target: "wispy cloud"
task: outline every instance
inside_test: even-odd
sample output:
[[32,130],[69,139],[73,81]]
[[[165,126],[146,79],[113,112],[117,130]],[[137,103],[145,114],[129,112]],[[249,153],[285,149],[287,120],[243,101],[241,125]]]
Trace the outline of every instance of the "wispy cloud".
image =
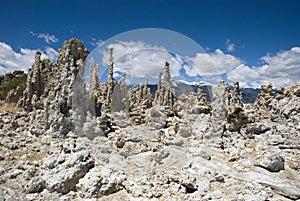
[[30,34],[38,38],[40,38],[44,40],[45,42],[49,44],[58,42],[59,41],[58,38],[55,37],[55,36],[48,33],[36,33],[32,31],[30,31]]
[[92,42],[91,40],[90,44],[96,47],[103,44],[104,42],[104,41],[100,39],[92,38]]
[[[31,67],[34,61],[36,50],[29,49],[25,48],[21,48],[19,52],[14,51],[11,46],[5,43],[1,42],[0,43],[0,74],[3,74],[17,70],[22,70],[26,72],[28,71],[29,67]],[[42,53],[42,59],[47,58],[49,58],[53,63],[56,58],[57,53],[53,48],[47,47],[45,50],[45,52],[41,51]]]
[[230,39],[227,39],[226,42],[226,46],[227,52],[234,52],[235,50],[235,44],[230,42]]

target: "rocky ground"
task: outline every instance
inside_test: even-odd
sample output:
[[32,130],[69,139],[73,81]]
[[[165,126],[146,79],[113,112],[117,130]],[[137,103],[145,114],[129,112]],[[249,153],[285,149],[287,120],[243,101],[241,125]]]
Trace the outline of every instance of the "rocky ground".
[[[254,122],[248,124],[239,132],[224,131],[222,139],[223,147],[218,147],[205,136],[211,126],[211,114],[204,114],[194,115],[186,113],[182,118],[170,117],[164,120],[161,116],[152,116],[153,119],[160,118],[157,122],[176,122],[180,125],[188,125],[189,129],[184,126],[177,128],[172,125],[166,128],[154,129],[147,125],[134,126],[126,112],[113,113],[114,122],[119,122],[119,126],[115,125],[114,130],[106,135],[101,135],[91,139],[84,137],[84,133],[76,133],[70,132],[64,138],[49,134],[37,135],[29,131],[30,114],[23,112],[10,113],[2,110],[0,114],[0,145],[0,200],[80,200],[84,199],[99,200],[295,200],[300,199],[300,138],[299,111],[291,111],[288,120],[284,117],[267,110],[254,110],[252,105],[248,105],[246,111],[249,117],[253,118]],[[287,98],[300,100],[298,96],[281,98],[286,104]],[[276,106],[281,109],[287,105]]]
[[[148,85],[130,91],[131,111],[124,110],[112,112],[99,106],[95,116],[88,112],[91,105],[79,103],[86,99],[82,78],[84,70],[84,61],[88,53],[83,43],[74,38],[65,42],[58,55],[57,64],[53,64],[48,60],[40,60],[40,53],[36,54],[35,62],[29,71],[23,97],[17,104],[24,109],[12,109],[14,105],[1,102],[0,119],[0,201],[9,200],[145,200],[225,200],[248,201],[267,200],[271,201],[300,200],[300,82],[288,88],[280,88],[275,95],[271,85],[264,85],[254,104],[243,104],[237,81],[231,88],[222,82],[213,88],[213,103],[208,103],[201,91],[187,95],[183,94],[175,101],[170,84],[170,77],[167,62],[164,70],[163,79],[154,100],[150,100]],[[118,97],[112,91],[118,86],[111,76],[111,81],[102,86],[99,97],[113,105],[111,97]],[[110,74],[113,74],[113,56],[110,58]]]

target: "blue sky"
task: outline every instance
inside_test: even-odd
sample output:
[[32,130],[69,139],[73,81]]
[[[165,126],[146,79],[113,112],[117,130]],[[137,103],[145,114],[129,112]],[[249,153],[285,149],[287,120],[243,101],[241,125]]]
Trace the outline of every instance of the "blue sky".
[[[95,48],[94,44],[98,41],[106,40],[120,33],[141,28],[160,28],[172,30],[188,36],[204,48],[211,55],[220,55],[217,50],[221,50],[224,55],[230,55],[240,61],[228,78],[242,78],[243,86],[250,86],[254,79],[259,79],[267,74],[260,73],[257,77],[237,76],[237,73],[253,73],[251,69],[267,68],[263,71],[275,74],[284,71],[274,64],[278,62],[287,65],[294,64],[288,67],[295,76],[289,81],[281,82],[283,86],[299,80],[300,63],[299,59],[300,35],[300,1],[294,0],[242,0],[238,1],[228,0],[192,0],[180,1],[176,0],[170,1],[155,0],[123,1],[118,0],[92,1],[34,0],[1,0],[0,15],[0,23],[1,27],[0,36],[1,47],[0,52],[0,74],[12,69],[16,69],[19,64],[27,65],[26,61],[20,61],[13,66],[9,66],[8,59],[20,56],[25,60],[30,58],[30,54],[38,49],[42,50],[47,56],[53,59],[57,49],[61,47],[64,40],[75,37],[85,42],[87,48],[91,51]],[[278,78],[266,79],[266,81],[277,82]],[[269,68],[264,67],[266,62]],[[286,63],[287,60],[293,60]],[[261,83],[257,82],[255,86]]]

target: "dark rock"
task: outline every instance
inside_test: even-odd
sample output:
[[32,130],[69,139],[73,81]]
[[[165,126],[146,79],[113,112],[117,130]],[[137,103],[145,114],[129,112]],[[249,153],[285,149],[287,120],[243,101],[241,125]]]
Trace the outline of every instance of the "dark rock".
[[39,193],[43,191],[45,187],[45,181],[40,177],[34,177],[27,185],[26,183],[25,192],[28,193]]
[[282,156],[269,153],[263,152],[265,153],[261,156],[257,157],[257,163],[256,165],[260,167],[264,168],[270,171],[271,172],[278,172],[282,170],[284,170],[284,166],[285,160]]
[[225,183],[225,180],[223,176],[221,175],[217,175],[210,181],[213,182]]
[[248,126],[246,130],[246,133],[249,134],[255,134],[257,135],[265,133],[265,132],[270,130],[271,128],[262,124],[256,125],[258,124],[252,124]]

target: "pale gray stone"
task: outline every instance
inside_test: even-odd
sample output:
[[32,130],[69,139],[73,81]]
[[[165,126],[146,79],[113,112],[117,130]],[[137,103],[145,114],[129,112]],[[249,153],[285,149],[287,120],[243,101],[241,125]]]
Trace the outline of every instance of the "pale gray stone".
[[106,167],[96,167],[92,169],[83,177],[83,178],[79,180],[79,182],[76,186],[77,190],[78,190],[81,197],[86,198],[99,198],[103,196],[115,193],[123,188],[122,187],[122,183],[126,177],[124,173],[120,171],[116,171]]

